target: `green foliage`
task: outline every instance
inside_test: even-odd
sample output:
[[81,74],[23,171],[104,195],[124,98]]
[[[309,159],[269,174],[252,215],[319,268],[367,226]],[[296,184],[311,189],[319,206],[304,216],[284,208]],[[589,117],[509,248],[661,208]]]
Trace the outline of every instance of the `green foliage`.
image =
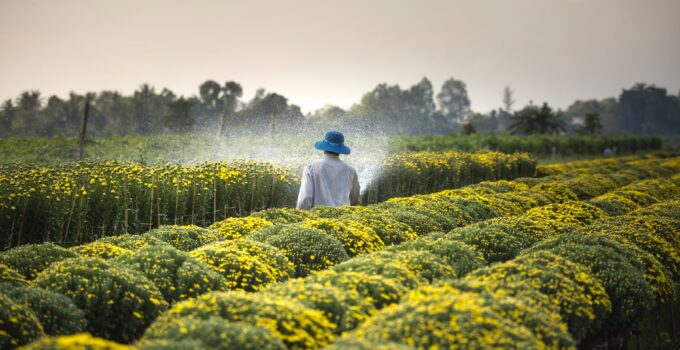
[[251,291],[261,290],[267,284],[285,280],[293,276],[294,267],[287,257],[285,251],[264,243],[243,239],[217,242],[198,248],[190,253],[191,257],[197,259],[211,267],[218,273],[223,276],[229,289]]
[[4,294],[18,304],[27,306],[33,313],[44,329],[45,334],[52,335],[72,334],[82,332],[86,326],[86,321],[84,317],[84,313],[76,307],[72,301],[66,296],[47,290],[39,288],[26,286],[17,286],[2,282],[0,288]]
[[527,135],[536,134],[558,134],[566,130],[564,122],[560,120],[560,114],[553,112],[552,108],[547,103],[543,103],[541,107],[529,105],[518,111],[510,118],[511,124],[509,128],[513,134],[523,134]]
[[87,322],[87,331],[94,335],[117,341],[129,343],[141,336],[144,330],[157,316],[168,307],[162,295],[155,285],[141,274],[97,258],[72,258],[53,264],[37,276],[34,282],[36,286],[63,294],[70,298],[78,308],[84,311]]
[[205,264],[189,256],[189,254],[168,246],[148,246],[137,251],[124,254],[114,259],[114,261],[139,272],[155,284],[163,295],[166,301],[170,304],[174,302],[199,295],[214,290],[226,290],[227,284],[223,277]]
[[219,317],[227,321],[240,321],[268,329],[290,349],[297,349],[318,348],[328,344],[333,338],[334,325],[326,319],[322,312],[310,309],[290,299],[235,291],[229,292],[213,292],[205,294],[196,298],[177,303],[167,312],[165,316],[158,319],[147,331],[145,337],[153,337],[157,334],[165,331],[167,323],[172,323],[175,318],[190,316],[201,319],[207,319],[211,317]]
[[341,242],[335,238],[318,229],[302,227],[296,224],[290,224],[286,225],[278,225],[258,231],[247,238],[257,241],[263,242],[280,249],[283,253],[295,266],[295,277],[303,277],[314,271],[323,270],[349,258]]
[[42,326],[32,311],[20,303],[15,301],[1,292],[0,295],[0,349],[12,349],[29,342],[43,335],[43,330]]
[[384,341],[371,341],[369,340],[356,338],[353,333],[348,333],[345,337],[338,339],[328,346],[323,348],[326,350],[413,350],[414,348],[408,345]]
[[149,231],[146,235],[159,240],[165,242],[182,251],[190,251],[207,244],[222,240],[223,238],[218,232],[192,225],[185,226],[162,226],[156,229]]
[[286,348],[283,342],[267,329],[242,322],[227,322],[222,318],[214,316],[203,318],[186,316],[173,318],[166,322],[157,322],[147,331],[145,336],[135,345],[142,350],[161,349],[185,349],[200,350],[204,349],[227,350],[285,350]]
[[37,274],[46,268],[51,264],[68,258],[77,257],[78,254],[56,245],[48,243],[42,244],[29,244],[13,248],[6,251],[0,252],[0,262],[22,274],[26,279],[31,280],[35,278]]
[[462,242],[472,247],[482,254],[484,260],[489,263],[500,262],[510,260],[519,254],[521,250],[536,242],[529,237],[522,235],[514,235],[510,234],[498,227],[491,226],[480,228],[467,226],[462,228],[456,229],[445,235],[441,236],[443,239]]

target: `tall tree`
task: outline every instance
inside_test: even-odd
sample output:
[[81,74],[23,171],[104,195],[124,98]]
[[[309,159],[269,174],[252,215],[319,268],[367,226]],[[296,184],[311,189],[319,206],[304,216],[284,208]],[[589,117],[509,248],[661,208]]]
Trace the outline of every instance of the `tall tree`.
[[565,130],[564,122],[560,119],[560,115],[552,110],[552,108],[546,103],[543,104],[540,108],[533,105],[529,105],[519,111],[515,112],[511,119],[510,131],[514,134],[556,134]]
[[598,113],[587,113],[584,117],[584,125],[576,131],[581,134],[585,134],[592,135],[601,133],[602,129],[602,125]]
[[169,130],[179,133],[189,133],[192,129],[194,121],[191,113],[195,102],[195,100],[188,100],[183,97],[181,97],[169,103],[167,110],[163,117],[163,125]]
[[235,113],[238,107],[240,97],[242,96],[243,91],[241,85],[237,83],[232,81],[227,81],[222,91],[223,107],[218,136],[224,135],[225,129],[228,123],[234,124],[235,120]]
[[14,105],[12,99],[7,99],[9,100],[5,100],[0,108],[0,125],[2,128],[0,135],[10,135],[12,128],[12,122],[17,111],[17,109]]
[[653,85],[647,85],[643,83],[639,83],[634,85],[631,89],[624,89],[619,97],[619,108],[622,125],[625,131],[632,134],[668,134],[680,129],[680,110],[678,107],[674,96],[669,96],[665,88],[659,88]]
[[502,132],[507,129],[507,123],[512,112],[512,108],[515,102],[513,96],[515,91],[510,88],[510,86],[506,86],[503,90],[502,95],[502,108],[498,116],[498,131]]
[[437,99],[441,112],[451,124],[461,120],[467,118],[470,113],[470,101],[467,92],[465,83],[461,81],[451,78],[443,83],[441,90],[437,95]]

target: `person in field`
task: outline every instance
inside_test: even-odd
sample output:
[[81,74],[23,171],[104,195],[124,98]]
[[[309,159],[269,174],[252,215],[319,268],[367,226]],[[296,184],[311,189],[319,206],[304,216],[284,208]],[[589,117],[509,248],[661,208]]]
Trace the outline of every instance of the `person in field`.
[[304,168],[296,208],[306,210],[320,206],[359,205],[360,187],[356,170],[338,158],[340,154],[349,155],[351,150],[344,144],[344,135],[337,131],[330,131],[325,134],[324,140],[315,143],[315,148],[324,152],[323,157],[313,162]]

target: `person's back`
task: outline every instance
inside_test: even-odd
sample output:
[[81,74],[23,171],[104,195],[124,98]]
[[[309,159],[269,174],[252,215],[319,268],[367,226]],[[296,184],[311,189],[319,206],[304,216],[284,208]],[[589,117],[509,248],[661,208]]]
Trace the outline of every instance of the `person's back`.
[[337,132],[328,132],[324,140],[315,144],[316,149],[324,150],[324,157],[313,162],[304,169],[296,208],[305,210],[320,206],[327,206],[354,205],[359,204],[359,196],[360,188],[356,170],[339,159],[339,154],[349,154],[349,149],[344,144],[344,136]]

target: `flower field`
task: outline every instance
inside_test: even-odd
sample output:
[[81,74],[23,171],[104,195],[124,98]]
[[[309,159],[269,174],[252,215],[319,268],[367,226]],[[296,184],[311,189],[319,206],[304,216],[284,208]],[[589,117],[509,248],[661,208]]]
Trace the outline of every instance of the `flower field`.
[[[69,163],[53,166],[42,166],[15,164],[0,164],[0,247],[5,248],[28,243],[53,242],[66,245],[88,242],[100,237],[124,233],[142,233],[163,225],[195,225],[206,227],[225,218],[245,216],[260,210],[294,205],[299,185],[300,164],[289,167],[277,167],[268,163],[249,161],[205,162],[191,166],[169,165],[146,165],[130,162],[109,161],[101,163]],[[537,161],[526,154],[504,154],[493,152],[470,153],[454,152],[421,152],[413,154],[397,155],[386,158],[379,174],[368,188],[365,202],[373,202],[395,196],[401,196],[463,186],[487,180],[512,179],[523,176],[534,176]],[[371,165],[382,160],[371,160]]]
[[[395,197],[364,207],[315,208],[312,212],[273,207],[247,216],[215,220],[207,229],[193,225],[161,225],[141,234],[112,235],[70,248],[48,243],[22,245],[0,253],[0,348],[45,349],[441,349],[563,349],[588,348],[621,342],[647,316],[663,317],[677,309],[680,280],[680,157],[665,158],[649,156],[577,162],[538,168],[547,177],[492,181],[425,194]],[[657,340],[660,345],[673,348],[671,336]]]

